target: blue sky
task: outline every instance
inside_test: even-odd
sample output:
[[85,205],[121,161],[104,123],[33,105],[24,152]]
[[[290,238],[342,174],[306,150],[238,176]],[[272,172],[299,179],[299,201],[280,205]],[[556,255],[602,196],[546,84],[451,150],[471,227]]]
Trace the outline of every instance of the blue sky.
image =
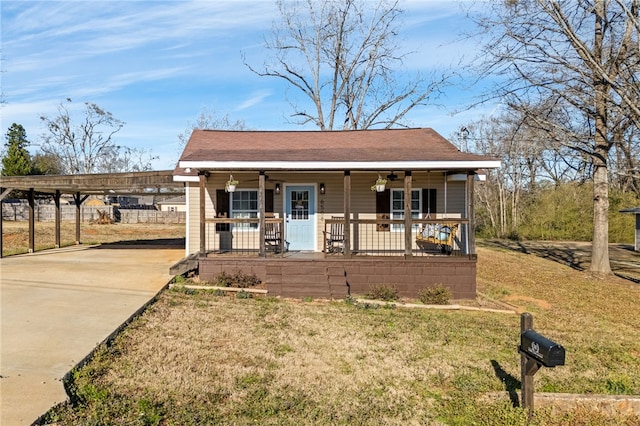
[[[0,2],[1,18],[2,91],[5,103],[1,110],[2,144],[7,130],[14,122],[23,125],[31,142],[37,144],[45,130],[39,120],[40,115],[55,116],[59,103],[67,98],[72,98],[74,108],[82,108],[84,102],[94,102],[127,124],[116,136],[117,144],[149,150],[159,158],[152,164],[156,170],[173,169],[179,155],[178,137],[204,108],[242,120],[251,128],[261,130],[290,130],[303,129],[287,121],[291,108],[286,99],[286,86],[280,81],[255,75],[241,62],[243,53],[249,63],[259,68],[268,53],[262,46],[279,14],[273,0],[233,1],[133,1],[5,1]],[[460,41],[460,32],[471,25],[459,5],[451,1],[424,0],[400,1],[404,11],[401,37],[407,51],[414,52],[405,63],[407,73],[420,72],[426,74],[439,67],[456,67],[460,61],[471,60],[477,48],[473,40]],[[440,105],[415,109],[408,117],[411,127],[431,127],[447,138],[466,123],[491,113],[491,104],[452,115],[473,101],[479,90],[455,85],[446,89]]]

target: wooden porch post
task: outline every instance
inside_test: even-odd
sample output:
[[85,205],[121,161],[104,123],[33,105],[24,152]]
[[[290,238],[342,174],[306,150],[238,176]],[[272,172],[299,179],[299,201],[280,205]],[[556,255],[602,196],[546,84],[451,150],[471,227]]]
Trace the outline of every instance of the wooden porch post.
[[81,241],[80,238],[80,233],[81,211],[81,196],[80,192],[77,192],[74,197],[76,207],[75,222],[75,245],[79,245]]
[[54,195],[55,213],[55,247],[60,249],[61,245],[61,218],[60,199],[61,195],[60,190],[56,190]]
[[27,194],[28,203],[29,207],[29,217],[28,221],[29,231],[29,253],[35,253],[35,207],[34,190],[32,187]]
[[467,183],[466,187],[467,191],[466,198],[467,196],[467,211],[468,227],[467,231],[468,237],[468,254],[476,256],[475,229],[475,220],[474,189],[475,173],[469,172],[467,176]]
[[205,257],[206,257],[206,223],[205,210],[206,184],[209,173],[204,171],[200,171],[199,174],[199,241],[199,255]]
[[265,175],[265,171],[259,171],[259,191],[258,195],[259,223],[259,236],[260,240],[259,245],[259,256],[266,256],[265,227]]
[[349,258],[351,257],[351,240],[350,215],[351,193],[351,184],[350,171],[344,171],[344,187],[343,191],[344,195],[344,234],[343,253],[344,257]]
[[412,187],[412,171],[405,171],[404,188],[404,225],[405,247],[405,257],[412,257]]
[[87,199],[89,195],[85,195],[84,197],[81,197],[81,193],[77,192],[73,197],[76,205],[76,215],[75,232],[76,236],[75,243],[77,245],[81,244],[81,225],[80,227],[81,221],[81,206],[83,202]]

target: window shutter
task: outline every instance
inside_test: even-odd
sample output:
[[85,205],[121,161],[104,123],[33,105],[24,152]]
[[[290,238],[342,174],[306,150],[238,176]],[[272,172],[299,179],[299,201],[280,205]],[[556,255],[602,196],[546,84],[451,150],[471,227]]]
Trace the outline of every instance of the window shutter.
[[[229,218],[230,202],[230,194],[224,190],[216,190],[216,217],[220,218],[225,217]],[[216,224],[216,232],[226,231],[230,231],[230,228],[229,224]]]
[[422,207],[423,219],[427,213],[430,213],[432,219],[435,219],[435,215],[437,212],[437,190],[432,188],[423,188],[422,191]]
[[265,213],[273,213],[274,211],[274,190],[272,189],[266,189],[265,192]]
[[[386,220],[390,219],[391,197],[391,193],[390,189],[386,189],[382,192],[376,192],[376,219],[381,220]],[[390,232],[390,224],[377,224],[377,232]]]

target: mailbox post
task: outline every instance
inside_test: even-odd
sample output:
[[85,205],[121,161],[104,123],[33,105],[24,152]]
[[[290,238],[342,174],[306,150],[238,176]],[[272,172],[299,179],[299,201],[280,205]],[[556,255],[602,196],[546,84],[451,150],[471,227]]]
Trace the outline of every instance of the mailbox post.
[[529,418],[533,416],[534,400],[534,394],[533,377],[540,367],[544,366],[551,368],[565,364],[565,350],[562,346],[539,334],[533,330],[533,316],[529,313],[523,313],[521,316],[521,340],[519,348],[521,355],[521,372],[522,406],[528,409]]

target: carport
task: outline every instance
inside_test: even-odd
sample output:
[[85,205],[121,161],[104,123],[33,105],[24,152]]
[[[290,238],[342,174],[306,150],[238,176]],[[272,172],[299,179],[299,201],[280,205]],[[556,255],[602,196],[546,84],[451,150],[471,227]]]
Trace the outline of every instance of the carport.
[[[172,171],[152,171],[98,174],[60,175],[6,176],[0,177],[0,212],[2,211],[2,202],[14,189],[26,192],[29,209],[29,253],[35,252],[35,201],[36,195],[46,194],[53,197],[56,212],[55,217],[55,247],[60,248],[61,219],[60,208],[60,199],[62,194],[71,195],[75,201],[76,211],[75,242],[79,245],[81,241],[80,228],[80,211],[82,203],[91,195],[184,195],[184,183],[173,182]],[[2,237],[3,233],[2,226],[3,220],[0,214],[0,257],[2,257]]]

